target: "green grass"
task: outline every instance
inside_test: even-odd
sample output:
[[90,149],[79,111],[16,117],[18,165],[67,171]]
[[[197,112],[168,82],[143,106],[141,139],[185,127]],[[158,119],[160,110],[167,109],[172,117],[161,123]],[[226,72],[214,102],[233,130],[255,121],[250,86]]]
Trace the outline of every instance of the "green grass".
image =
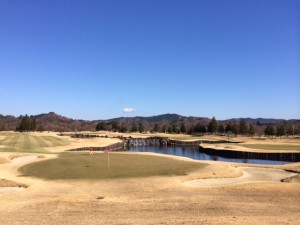
[[283,144],[279,145],[265,144],[239,144],[244,147],[256,149],[273,150],[296,150],[300,151],[300,145],[287,145],[289,144],[281,145]]
[[17,133],[1,133],[0,135],[1,137],[5,137],[4,139],[0,140],[0,151],[5,152],[19,152],[42,153],[46,153],[49,152],[43,148],[47,147],[51,147],[67,145],[69,142],[66,140],[59,137],[47,136],[34,136],[29,133],[19,133],[15,132]]
[[98,179],[121,178],[140,177],[159,176],[180,175],[184,175],[194,170],[200,169],[206,166],[206,164],[204,164],[193,162],[182,161],[164,157],[139,155],[135,154],[109,153],[109,168],[108,165],[108,154],[95,154],[91,156],[87,153],[64,153],[57,158],[43,161],[26,165],[20,168],[21,173],[27,176],[32,176],[47,179]]

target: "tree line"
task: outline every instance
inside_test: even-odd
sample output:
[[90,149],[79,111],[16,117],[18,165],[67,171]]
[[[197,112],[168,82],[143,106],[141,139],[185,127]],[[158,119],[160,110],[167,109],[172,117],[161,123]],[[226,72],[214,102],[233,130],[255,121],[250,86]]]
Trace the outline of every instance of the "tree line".
[[300,135],[300,128],[298,124],[297,128],[293,123],[284,123],[273,125],[263,125],[258,122],[256,123],[250,123],[243,120],[230,122],[226,123],[222,122],[219,122],[213,117],[208,124],[197,122],[196,124],[176,123],[165,123],[167,122],[156,123],[152,126],[147,122],[141,122],[137,123],[133,122],[129,123],[121,123],[117,121],[113,121],[107,122],[103,121],[98,123],[96,127],[96,131],[110,131],[126,133],[127,132],[137,132],[141,133],[145,132],[158,133],[158,132],[174,134],[176,133],[205,135],[205,134],[228,135],[232,135],[236,136],[239,135],[248,136],[252,137],[252,136],[256,135],[260,136],[265,135],[270,137],[275,136],[281,136],[288,135],[286,136]]
[[[62,123],[59,121],[51,120],[51,125],[56,125],[56,130],[50,130],[62,132],[65,131],[71,131],[75,132],[79,130],[85,131],[93,129],[97,131],[108,131],[125,133],[128,132],[136,132],[143,133],[147,132],[156,133],[185,134],[203,135],[208,134],[235,136],[239,135],[248,136],[262,136],[264,135],[269,137],[282,136],[289,136],[300,135],[300,126],[299,121],[286,121],[275,124],[260,124],[259,122],[251,123],[244,120],[236,121],[217,121],[215,117],[209,120],[199,121],[179,120],[175,122],[168,122],[164,121],[156,123],[151,123],[147,121],[132,122],[126,121],[103,121],[92,124],[85,124],[84,121],[69,121]],[[49,126],[49,121],[38,120],[33,116],[29,116],[26,114],[25,116],[21,116],[15,130],[20,132],[39,131],[46,130]],[[5,130],[2,129],[0,124],[0,130]]]

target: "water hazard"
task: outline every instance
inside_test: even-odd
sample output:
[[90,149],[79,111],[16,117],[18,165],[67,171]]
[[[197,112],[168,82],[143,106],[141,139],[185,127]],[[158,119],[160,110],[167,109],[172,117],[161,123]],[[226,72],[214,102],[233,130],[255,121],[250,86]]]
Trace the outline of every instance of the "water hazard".
[[166,146],[130,146],[128,150],[132,152],[150,152],[164,154],[179,156],[181,156],[189,158],[196,160],[209,160],[216,161],[233,162],[237,163],[256,164],[282,165],[290,163],[289,161],[283,160],[275,160],[263,159],[251,158],[251,155],[243,155],[243,157],[231,156],[233,157],[227,156],[223,156],[217,155],[217,153],[214,154],[201,151],[198,146],[178,146],[174,147]]

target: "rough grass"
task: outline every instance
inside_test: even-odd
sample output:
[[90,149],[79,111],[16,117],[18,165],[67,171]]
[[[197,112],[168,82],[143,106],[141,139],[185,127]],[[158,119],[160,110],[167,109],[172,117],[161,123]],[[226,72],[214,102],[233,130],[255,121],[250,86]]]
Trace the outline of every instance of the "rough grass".
[[69,142],[66,140],[59,137],[45,136],[38,136],[30,135],[30,133],[5,133],[0,135],[5,138],[0,138],[0,147],[1,145],[0,151],[5,152],[18,152],[39,153],[46,153],[49,152],[43,148],[47,147],[60,146],[67,145]]
[[[91,156],[87,153],[64,153],[57,158],[43,161],[26,165],[20,168],[21,173],[27,176],[32,176],[47,179],[98,179],[119,178],[142,177],[156,176],[177,175],[184,175],[192,171],[203,168],[207,164],[203,164],[195,162],[181,161],[165,157],[131,154],[114,153],[106,154],[95,154]],[[108,163],[108,156],[109,158],[109,166]]]

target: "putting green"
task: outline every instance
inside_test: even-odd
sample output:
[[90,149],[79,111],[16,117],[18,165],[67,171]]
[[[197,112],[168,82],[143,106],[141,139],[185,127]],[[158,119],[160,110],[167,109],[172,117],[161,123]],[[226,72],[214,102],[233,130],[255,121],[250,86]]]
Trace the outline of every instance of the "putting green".
[[171,158],[145,155],[116,153],[104,154],[95,154],[91,156],[87,153],[66,153],[61,155],[57,158],[38,162],[26,165],[20,168],[19,171],[26,176],[32,176],[47,179],[96,179],[119,178],[142,177],[172,175],[184,175],[192,171],[200,169],[206,166],[204,163],[192,162],[177,160]]

